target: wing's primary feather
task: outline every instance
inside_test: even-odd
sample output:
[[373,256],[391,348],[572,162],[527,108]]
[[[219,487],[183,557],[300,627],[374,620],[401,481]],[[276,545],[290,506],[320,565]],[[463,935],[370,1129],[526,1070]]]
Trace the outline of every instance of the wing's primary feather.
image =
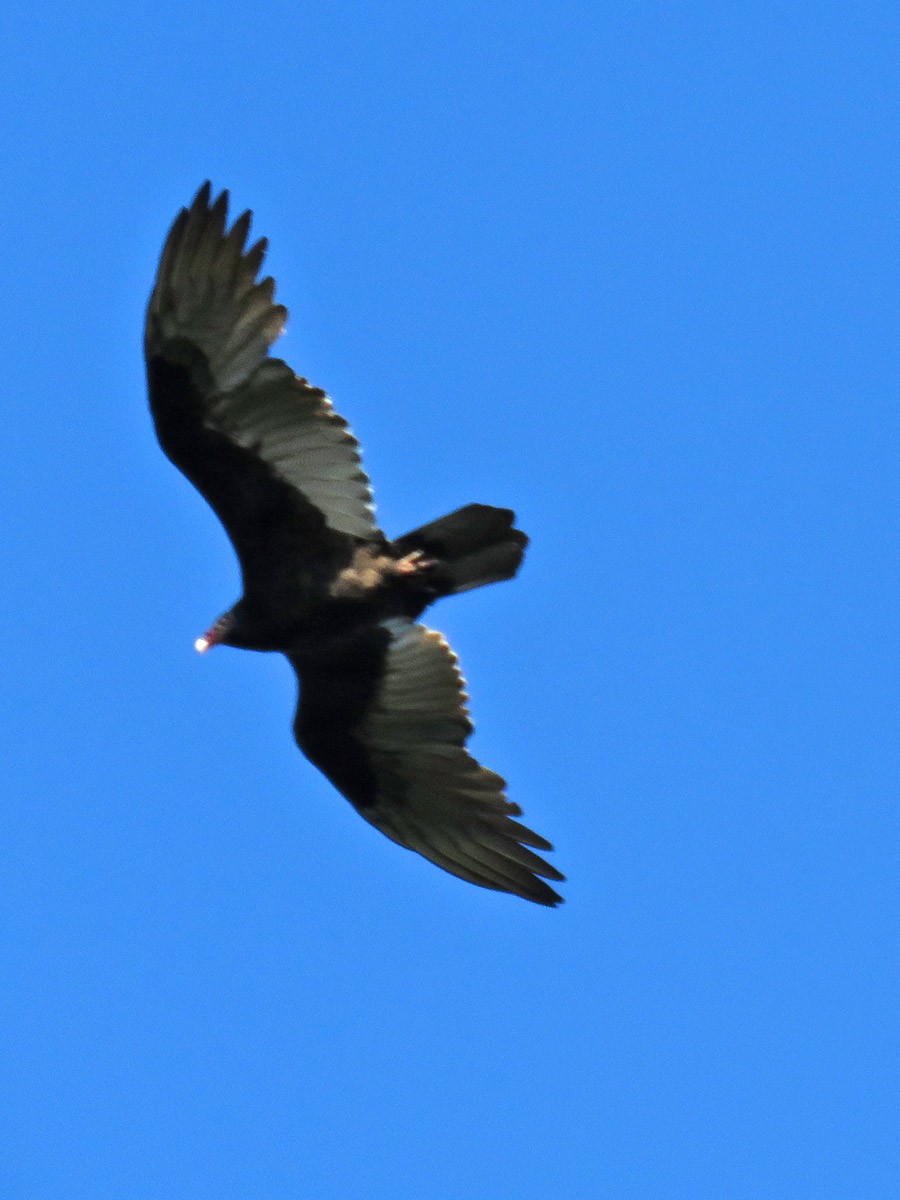
[[504,779],[480,765],[464,747],[472,728],[465,702],[467,698],[456,657],[440,634],[403,618],[387,620],[337,649],[323,650],[317,658],[292,658],[300,680],[301,692],[294,732],[305,753],[372,824],[397,843],[414,850],[454,875],[488,888],[510,892],[544,905],[555,906],[562,899],[543,879],[561,880],[565,877],[531,850],[553,849],[544,839],[514,819],[522,810],[506,798]]
[[[284,554],[289,540],[295,555],[310,557],[322,552],[313,534],[324,529],[364,540],[381,536],[375,518],[370,486],[362,468],[358,445],[325,393],[294,373],[282,360],[269,358],[269,348],[283,330],[288,310],[274,302],[274,281],[269,277],[256,281],[267,248],[264,238],[245,251],[251,216],[247,211],[227,229],[227,191],[210,203],[210,184],[203,185],[190,207],[178,215],[165,243],[147,313],[145,343],[153,415],[162,448],[214,507],[234,541],[246,573],[247,557],[264,558],[268,548]],[[288,510],[295,537],[286,535]]]

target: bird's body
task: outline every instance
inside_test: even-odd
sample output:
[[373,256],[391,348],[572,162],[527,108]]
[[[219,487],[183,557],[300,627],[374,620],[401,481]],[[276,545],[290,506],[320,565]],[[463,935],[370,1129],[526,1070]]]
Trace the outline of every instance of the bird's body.
[[293,730],[302,750],[367,819],[390,837],[466,880],[552,906],[561,899],[540,877],[563,878],[527,847],[550,850],[549,843],[512,819],[521,810],[505,798],[503,779],[479,765],[464,748],[471,726],[455,657],[440,635],[415,622],[436,598],[514,576],[527,543],[508,510],[472,504],[391,542],[379,529],[356,442],[326,396],[267,352],[283,328],[287,310],[274,303],[274,282],[256,282],[266,242],[244,249],[251,214],[246,213],[227,229],[227,192],[210,205],[210,185],[204,185],[189,209],[182,210],[167,238],[148,308],[145,339],[150,405],[161,447],[215,510],[238,552],[244,595],[198,642],[198,650],[220,642],[242,648],[286,653],[298,675],[301,693]]

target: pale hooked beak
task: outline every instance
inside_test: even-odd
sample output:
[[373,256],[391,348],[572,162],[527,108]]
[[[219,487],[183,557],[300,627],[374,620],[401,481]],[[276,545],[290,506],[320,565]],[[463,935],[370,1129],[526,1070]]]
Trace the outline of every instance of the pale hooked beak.
[[212,647],[220,643],[226,635],[231,623],[226,617],[220,617],[211,628],[194,642],[196,652],[202,654]]

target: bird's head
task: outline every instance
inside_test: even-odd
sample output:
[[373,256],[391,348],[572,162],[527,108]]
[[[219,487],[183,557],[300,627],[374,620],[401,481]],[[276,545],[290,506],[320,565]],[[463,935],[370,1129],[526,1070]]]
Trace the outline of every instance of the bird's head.
[[221,615],[205,633],[195,641],[194,647],[197,652],[202,654],[214,646],[220,644],[231,644],[231,637],[236,630],[237,622],[233,609]]
[[283,649],[283,640],[279,635],[280,630],[272,628],[264,613],[243,597],[230,609],[219,617],[205,634],[194,642],[197,653],[204,653],[213,646],[222,644],[238,648],[259,651],[270,651]]

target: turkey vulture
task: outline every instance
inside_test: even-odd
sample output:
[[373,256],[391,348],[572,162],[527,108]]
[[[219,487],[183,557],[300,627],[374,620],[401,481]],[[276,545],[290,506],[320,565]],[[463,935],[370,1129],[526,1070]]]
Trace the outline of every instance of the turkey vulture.
[[287,311],[274,302],[274,280],[258,277],[267,246],[265,238],[245,249],[252,214],[246,211],[228,228],[226,191],[212,202],[209,182],[174,222],[164,245],[146,316],[145,347],[150,407],[160,446],[216,512],[235,547],[242,573],[243,595],[195,644],[199,652],[219,643],[247,649],[285,653],[299,678],[299,699],[293,730],[300,748],[368,822],[392,839],[464,880],[552,907],[562,899],[544,880],[565,878],[533,851],[553,849],[547,841],[514,819],[522,810],[505,797],[505,781],[479,764],[464,748],[472,728],[457,659],[442,636],[416,620],[438,598],[515,576],[527,543],[510,510],[473,503],[390,542],[376,524],[369,482],[361,467],[358,444],[324,393],[268,353],[285,326]]

